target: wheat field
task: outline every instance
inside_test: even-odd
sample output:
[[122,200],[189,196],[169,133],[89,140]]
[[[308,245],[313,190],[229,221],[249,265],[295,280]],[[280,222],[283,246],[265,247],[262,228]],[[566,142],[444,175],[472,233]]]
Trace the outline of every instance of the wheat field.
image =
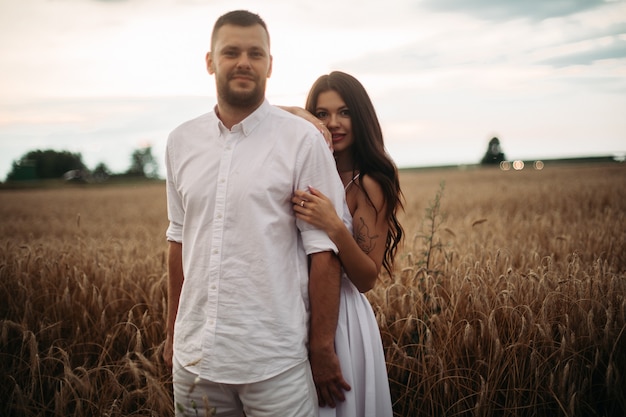
[[[368,295],[377,316],[385,348],[395,416],[626,416],[626,166],[617,163],[601,165],[548,165],[542,170],[504,171],[482,168],[401,171],[401,182],[407,203],[401,219],[407,236],[399,251],[393,276],[384,276]],[[161,359],[166,300],[166,209],[163,183],[97,186],[56,186],[43,189],[0,191],[0,416],[172,416],[171,379]]]

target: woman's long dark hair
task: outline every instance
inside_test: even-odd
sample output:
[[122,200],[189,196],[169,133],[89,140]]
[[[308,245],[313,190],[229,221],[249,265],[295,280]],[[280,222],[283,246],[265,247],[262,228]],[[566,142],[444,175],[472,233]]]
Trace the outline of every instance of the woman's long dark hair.
[[[382,131],[372,102],[364,87],[357,79],[350,75],[339,71],[335,71],[319,77],[313,85],[307,98],[306,109],[315,115],[318,97],[321,93],[331,90],[337,92],[344,101],[350,112],[354,141],[351,147],[352,157],[355,165],[354,169],[359,171],[361,176],[368,175],[381,185],[385,201],[385,214],[389,228],[386,239],[386,247],[383,259],[383,266],[388,273],[392,274],[393,261],[400,242],[404,234],[403,229],[397,218],[398,211],[403,208],[401,192],[397,167],[385,150]],[[372,203],[367,191],[364,190],[368,200]]]

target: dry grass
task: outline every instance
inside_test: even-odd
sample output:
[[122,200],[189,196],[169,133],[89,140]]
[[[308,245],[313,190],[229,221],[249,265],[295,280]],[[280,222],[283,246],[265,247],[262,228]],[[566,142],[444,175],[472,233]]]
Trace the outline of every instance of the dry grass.
[[0,414],[4,416],[123,416],[130,415],[161,416],[173,414],[167,375],[160,359],[166,299],[165,273],[166,267],[164,232],[166,217],[163,186],[144,187],[78,188],[31,191],[2,192],[1,219],[0,298],[4,300],[0,309],[0,352],[1,359]]
[[[542,171],[502,172],[489,169],[402,172],[401,177],[408,208],[402,219],[408,236],[400,252],[394,277],[383,277],[378,287],[368,294],[377,314],[385,346],[396,416],[536,416],[599,416],[626,415],[626,229],[626,169],[625,165],[549,166]],[[165,416],[173,414],[170,379],[160,359],[165,311],[165,205],[163,185],[49,189],[0,192],[0,392],[0,415],[7,416]],[[433,204],[442,180],[446,183],[437,208]]]

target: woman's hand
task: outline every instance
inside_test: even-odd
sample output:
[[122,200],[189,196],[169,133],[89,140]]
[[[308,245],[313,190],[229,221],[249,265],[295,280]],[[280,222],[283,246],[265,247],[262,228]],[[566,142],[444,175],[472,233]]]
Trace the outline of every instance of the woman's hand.
[[329,198],[319,191],[309,185],[309,191],[297,190],[292,197],[293,206],[296,217],[312,225],[325,231],[332,239],[332,232],[337,230],[340,227],[344,227],[342,220],[338,216],[335,208]]
[[311,113],[305,109],[300,107],[294,106],[278,106],[278,107],[304,119],[308,121],[314,125],[320,132],[323,136],[330,150],[333,151],[333,147],[332,136],[325,124]]

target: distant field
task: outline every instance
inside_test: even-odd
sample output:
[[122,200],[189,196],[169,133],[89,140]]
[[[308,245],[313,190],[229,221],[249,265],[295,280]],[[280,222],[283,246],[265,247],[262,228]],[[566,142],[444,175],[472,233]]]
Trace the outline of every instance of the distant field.
[[[626,416],[626,165],[616,164],[547,165],[543,170],[503,171],[481,168],[401,171],[401,181],[406,199],[406,211],[401,218],[407,235],[393,277],[382,276],[379,285],[368,294],[378,318],[386,353],[396,416],[537,416]],[[166,300],[166,209],[163,183],[105,186],[76,186],[0,191],[0,416],[173,416],[170,379],[161,360]]]

